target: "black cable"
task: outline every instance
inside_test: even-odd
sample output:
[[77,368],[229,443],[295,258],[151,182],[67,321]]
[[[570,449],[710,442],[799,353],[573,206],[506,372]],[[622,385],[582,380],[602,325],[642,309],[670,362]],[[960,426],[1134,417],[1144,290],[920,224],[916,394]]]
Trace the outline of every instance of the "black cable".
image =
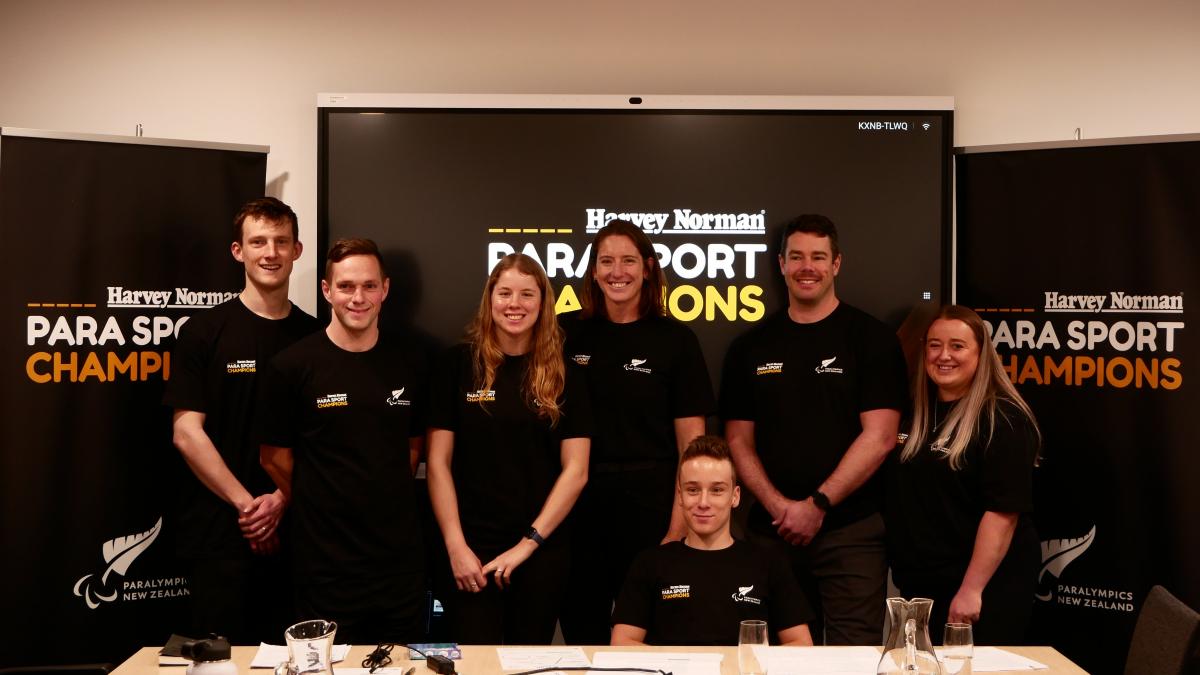
[[362,668],[368,668],[370,673],[374,673],[379,667],[385,667],[390,664],[392,660],[390,654],[395,645],[391,643],[380,643],[377,647],[364,658],[361,664]]
[[[364,668],[368,668],[370,673],[374,673],[378,668],[385,667],[391,664],[392,660],[390,654],[394,648],[399,643],[379,643],[377,647],[363,659],[361,666]],[[405,647],[411,651],[418,653],[422,657],[429,658],[424,652],[417,648],[406,644]]]

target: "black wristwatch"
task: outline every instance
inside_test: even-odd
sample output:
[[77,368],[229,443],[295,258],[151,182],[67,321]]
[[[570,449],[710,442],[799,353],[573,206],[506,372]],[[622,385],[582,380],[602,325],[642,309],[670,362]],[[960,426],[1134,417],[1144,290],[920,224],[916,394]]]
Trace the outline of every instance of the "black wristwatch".
[[539,533],[535,527],[530,527],[524,537],[533,541],[540,546],[545,544],[545,538]]
[[824,512],[828,512],[832,506],[828,497],[818,489],[813,492],[810,496],[814,504]]

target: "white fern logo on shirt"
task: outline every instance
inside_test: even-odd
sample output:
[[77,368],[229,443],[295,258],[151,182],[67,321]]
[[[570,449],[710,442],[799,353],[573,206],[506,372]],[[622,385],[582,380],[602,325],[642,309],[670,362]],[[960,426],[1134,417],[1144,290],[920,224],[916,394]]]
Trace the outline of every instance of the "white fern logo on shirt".
[[756,605],[761,604],[761,599],[752,597],[748,594],[753,590],[754,585],[738,587],[738,592],[732,594],[732,599],[736,602],[743,602]]
[[630,362],[622,367],[627,371],[634,371],[648,374],[652,372],[651,369],[642,366],[647,362],[647,359],[632,358]]
[[410,401],[406,399],[401,398],[406,388],[402,387],[397,390],[392,390],[390,397],[386,399],[386,403],[391,406],[406,406],[410,405]]
[[832,373],[841,374],[843,373],[843,369],[839,367],[832,367],[832,364],[836,361],[837,357],[836,356],[831,358],[821,360],[820,365],[815,368],[815,372],[819,374],[824,373]]

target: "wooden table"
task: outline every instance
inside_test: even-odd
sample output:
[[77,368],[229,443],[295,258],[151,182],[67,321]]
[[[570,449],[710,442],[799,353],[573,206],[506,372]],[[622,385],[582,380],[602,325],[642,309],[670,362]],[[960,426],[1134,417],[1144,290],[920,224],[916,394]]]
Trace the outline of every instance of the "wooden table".
[[[1051,647],[1005,647],[1005,649],[1048,665],[1049,670],[1027,671],[1004,671],[1012,673],[1020,672],[1026,675],[1087,675],[1087,673]],[[112,675],[184,675],[184,666],[158,666],[158,654],[160,647],[146,647],[137,652],[113,671]],[[461,647],[464,659],[456,662],[459,671],[469,675],[502,675],[495,646],[465,645]],[[642,650],[664,652],[720,652],[726,657],[722,660],[721,675],[738,675],[736,647],[583,647],[589,658],[595,651],[633,651]],[[250,669],[249,666],[257,647],[233,647],[233,658],[243,675],[272,675],[269,669]],[[393,652],[393,667],[418,666],[415,675],[429,675],[432,671],[425,669],[423,661],[410,662],[405,658],[407,650],[397,647]],[[346,660],[335,665],[335,670],[341,666],[358,668],[363,659],[374,647],[353,646]]]

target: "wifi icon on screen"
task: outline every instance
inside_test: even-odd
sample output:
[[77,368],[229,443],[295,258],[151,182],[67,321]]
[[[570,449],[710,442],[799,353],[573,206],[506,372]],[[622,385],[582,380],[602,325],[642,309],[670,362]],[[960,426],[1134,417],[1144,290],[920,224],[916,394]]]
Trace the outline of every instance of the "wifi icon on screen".
[[925,122],[921,125],[923,129],[923,130],[927,131],[930,129],[931,125],[929,122]]

